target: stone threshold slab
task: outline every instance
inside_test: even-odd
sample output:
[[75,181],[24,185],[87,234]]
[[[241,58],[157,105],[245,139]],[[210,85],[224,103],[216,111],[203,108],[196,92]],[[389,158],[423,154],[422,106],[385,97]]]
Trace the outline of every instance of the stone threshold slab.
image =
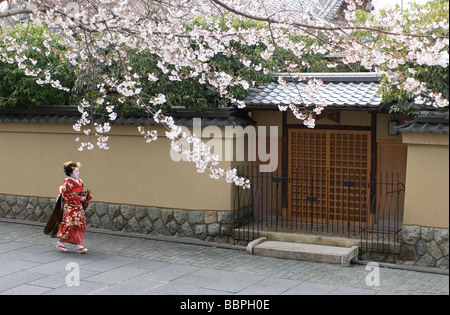
[[254,255],[290,259],[339,264],[343,266],[350,266],[351,260],[357,260],[359,246],[343,247],[312,244],[306,244],[290,242],[276,241],[268,241],[264,238],[260,238],[248,244],[247,248],[247,252]]

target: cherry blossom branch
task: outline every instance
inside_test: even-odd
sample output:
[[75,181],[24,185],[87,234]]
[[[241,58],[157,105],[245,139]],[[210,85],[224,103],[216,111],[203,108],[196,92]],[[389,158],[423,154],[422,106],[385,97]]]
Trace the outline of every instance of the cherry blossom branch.
[[[300,23],[296,22],[292,22],[291,25],[303,29],[312,29],[326,31],[362,30],[376,32],[388,35],[424,38],[449,38],[449,35],[436,35],[418,34],[394,32],[384,30],[380,28],[376,28],[360,26],[334,27],[319,26]],[[236,8],[231,7],[219,0],[209,0],[232,13],[252,20],[276,24],[286,24],[286,22],[281,21],[268,17],[255,16],[235,9]],[[19,9],[11,9],[0,13],[0,18],[3,18],[21,14],[30,14],[36,12],[30,8],[21,8]],[[44,8],[39,10],[43,12],[52,9],[61,14],[67,16],[68,14],[60,10],[51,7],[47,5],[43,5]],[[84,24],[80,23],[80,27],[90,32],[97,32],[97,30],[88,27]],[[139,32],[128,28],[122,28],[122,30],[132,33]],[[189,37],[189,35],[183,34],[173,34],[174,36]],[[158,35],[158,32],[154,33]],[[162,3],[162,1],[157,1]],[[115,29],[114,27],[110,29]]]
[[[210,149],[200,138],[181,131],[182,129],[176,125],[172,117],[163,115],[160,111],[156,111],[152,106],[146,105],[142,98],[138,94],[134,94],[138,99],[141,108],[145,108],[147,114],[151,115],[154,121],[167,129],[166,136],[171,142],[171,148],[185,156],[188,161],[195,163],[198,172],[203,173],[207,168],[210,172],[210,178],[217,179],[224,177],[228,183],[233,183],[244,188],[250,188],[250,183],[248,179],[238,176],[236,169],[232,168],[226,170],[221,168],[217,168],[218,162],[218,156],[210,154]],[[100,148],[104,149],[108,148],[106,144],[107,138],[102,133],[109,131],[110,126],[109,123],[100,125],[88,119],[89,113],[85,110],[89,107],[86,102],[79,109],[82,114],[82,118],[78,122],[78,126],[93,123],[96,131],[96,135],[98,139],[97,144]],[[151,142],[157,139],[157,134],[156,130],[147,131],[140,125],[138,131],[145,138],[147,143]],[[131,76],[125,64],[122,52],[118,49],[119,61],[126,75]],[[79,151],[85,148],[92,149],[93,145],[89,142],[82,142]],[[161,100],[155,100],[153,104],[161,104],[165,102],[165,97]],[[109,107],[108,112],[113,114],[113,108]],[[105,25],[108,32],[112,35],[111,31],[107,25]],[[89,128],[87,132],[89,136],[91,132]],[[191,145],[186,146],[186,143]]]
[[[228,181],[243,186],[248,184],[245,179],[238,177],[233,169],[225,170],[218,168],[217,159],[210,153],[201,139],[181,130],[175,123],[172,117],[163,115],[159,108],[167,102],[164,94],[150,95],[148,101],[144,102],[141,92],[140,82],[145,79],[131,69],[127,56],[128,51],[146,51],[157,59],[157,72],[148,73],[148,81],[158,81],[158,70],[172,81],[192,79],[215,89],[225,101],[245,107],[242,101],[237,101],[230,91],[230,87],[239,86],[247,90],[251,83],[230,72],[215,70],[209,61],[217,55],[237,55],[236,51],[230,47],[234,40],[248,46],[259,46],[262,51],[259,56],[267,61],[276,54],[282,63],[287,77],[293,79],[296,65],[289,64],[281,54],[281,48],[291,51],[298,59],[304,55],[304,45],[298,45],[289,35],[296,35],[319,39],[324,46],[311,48],[313,52],[344,50],[349,53],[344,62],[358,63],[371,70],[381,65],[385,68],[387,78],[409,93],[415,94],[417,103],[426,96],[434,101],[433,106],[448,107],[448,101],[436,93],[430,94],[425,84],[399,71],[399,65],[412,64],[448,67],[448,27],[432,25],[421,30],[413,28],[417,32],[403,33],[403,26],[392,18],[387,30],[370,23],[364,25],[332,26],[303,23],[288,17],[277,19],[277,14],[289,15],[293,10],[279,10],[273,14],[254,12],[247,13],[221,0],[173,0],[169,1],[87,0],[79,3],[82,10],[76,14],[71,13],[63,0],[29,1],[29,7],[0,12],[0,19],[21,14],[29,14],[30,20],[51,30],[58,29],[58,45],[65,46],[64,50],[51,46],[49,32],[45,34],[43,54],[55,54],[68,61],[80,72],[88,72],[99,65],[106,68],[117,62],[123,70],[119,73],[104,73],[99,77],[92,71],[92,82],[96,84],[96,100],[93,93],[88,100],[84,99],[79,104],[80,118],[74,126],[75,130],[82,132],[91,139],[96,136],[99,149],[107,149],[107,134],[117,116],[113,105],[106,100],[110,92],[114,96],[119,93],[119,103],[129,99],[135,107],[144,109],[146,114],[166,129],[166,136],[171,142],[171,147],[196,165],[198,172],[209,170],[212,178],[224,178]],[[0,62],[14,63],[29,76],[35,76],[37,84],[50,84],[57,89],[68,90],[51,77],[50,71],[27,56],[29,37],[23,36],[23,42],[7,39],[4,49],[0,46]],[[288,101],[290,106],[280,106],[280,110],[289,110],[309,127],[314,127],[313,113],[319,114],[326,104],[314,88],[322,82],[310,81],[303,92],[296,86],[298,97]],[[262,22],[269,27],[250,26],[233,28],[226,15],[230,13],[231,18],[238,17]],[[92,120],[93,112],[98,108],[103,108],[109,121],[102,124]],[[147,130],[141,127],[138,131],[148,143],[157,139],[156,130]],[[242,54],[240,61],[243,67],[260,71],[262,66],[257,67]],[[186,23],[199,16],[205,19],[209,27],[202,27],[196,24],[186,27]],[[374,38],[373,42],[358,39],[353,31],[363,31]],[[374,34],[393,38],[391,42],[377,43]],[[90,141],[81,143],[80,149],[91,149],[95,146]],[[311,104],[305,104],[301,91],[311,97]],[[283,76],[278,82],[285,87],[291,88]],[[222,24],[216,21],[217,16],[224,23],[228,23],[225,32]],[[320,33],[330,36],[329,40],[319,37]],[[387,58],[395,54],[399,58]]]
[[5,11],[0,11],[0,19],[18,15],[23,14],[28,14],[35,13],[33,12],[35,11],[30,8],[21,8],[17,9],[12,9]]
[[[360,26],[338,27],[333,27],[319,26],[300,23],[296,22],[292,22],[291,25],[301,28],[312,29],[326,31],[332,31],[355,30],[363,30],[376,32],[381,33],[388,35],[399,36],[413,37],[426,38],[449,38],[449,35],[433,35],[419,34],[403,33],[386,31],[382,29],[378,28],[366,27]],[[249,19],[264,22],[275,24],[286,24],[286,22],[281,21],[268,17],[264,17],[252,15],[235,9],[236,8],[231,7],[219,0],[210,0],[213,2],[229,11],[233,13]]]

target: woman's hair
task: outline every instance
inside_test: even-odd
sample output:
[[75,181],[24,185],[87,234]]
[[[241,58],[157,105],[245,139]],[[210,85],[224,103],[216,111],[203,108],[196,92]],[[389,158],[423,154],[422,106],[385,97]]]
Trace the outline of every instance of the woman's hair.
[[79,169],[81,166],[82,165],[78,162],[79,163],[74,163],[71,161],[64,163],[63,167],[66,175],[69,176],[72,174],[74,169],[78,167]]

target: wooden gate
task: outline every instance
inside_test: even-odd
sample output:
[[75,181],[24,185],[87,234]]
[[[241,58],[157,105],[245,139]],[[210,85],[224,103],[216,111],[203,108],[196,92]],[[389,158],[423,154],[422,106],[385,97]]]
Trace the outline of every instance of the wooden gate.
[[288,208],[286,220],[301,222],[313,222],[319,224],[346,225],[359,226],[360,222],[367,222],[370,194],[370,174],[371,140],[370,131],[341,130],[289,129],[288,136],[289,145],[288,150],[288,169],[291,179],[288,185]]

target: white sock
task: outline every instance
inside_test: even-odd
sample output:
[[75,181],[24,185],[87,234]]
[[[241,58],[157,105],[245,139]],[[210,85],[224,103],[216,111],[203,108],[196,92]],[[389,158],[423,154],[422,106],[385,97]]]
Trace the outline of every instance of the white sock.
[[59,241],[56,243],[60,246],[65,246],[64,243],[63,243]]
[[79,249],[83,248],[83,246],[78,244],[77,245],[77,249]]

